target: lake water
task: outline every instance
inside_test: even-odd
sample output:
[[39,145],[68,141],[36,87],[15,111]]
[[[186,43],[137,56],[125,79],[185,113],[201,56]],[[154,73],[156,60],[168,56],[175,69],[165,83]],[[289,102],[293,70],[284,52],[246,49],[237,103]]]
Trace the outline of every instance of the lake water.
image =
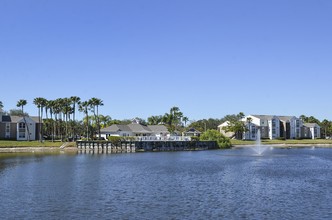
[[138,153],[105,155],[97,154],[61,154],[53,155],[31,154],[0,154],[0,201],[1,219],[166,219],[332,219],[332,149],[316,148],[303,148],[301,149],[275,149],[266,151],[262,156],[258,156],[248,149],[214,150],[209,151],[183,152]]

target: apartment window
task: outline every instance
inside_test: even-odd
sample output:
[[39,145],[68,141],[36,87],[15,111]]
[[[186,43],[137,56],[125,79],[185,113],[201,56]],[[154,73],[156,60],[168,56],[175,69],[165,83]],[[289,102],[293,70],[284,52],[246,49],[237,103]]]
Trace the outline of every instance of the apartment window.
[[272,134],[276,134],[276,129],[274,127],[272,130]]
[[19,123],[19,129],[25,129],[25,123]]
[[25,132],[19,132],[19,138],[25,138]]
[[276,125],[276,120],[273,119],[272,122],[272,126],[275,127]]
[[9,133],[10,131],[10,123],[6,123],[6,133]]

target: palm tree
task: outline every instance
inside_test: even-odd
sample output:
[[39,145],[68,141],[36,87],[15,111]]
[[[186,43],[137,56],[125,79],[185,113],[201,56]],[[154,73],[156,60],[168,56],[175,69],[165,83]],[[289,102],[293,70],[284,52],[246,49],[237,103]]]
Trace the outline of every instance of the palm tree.
[[103,116],[105,115],[99,115],[100,124],[101,122],[102,126],[100,127],[104,128],[110,125],[111,121],[112,123],[112,119],[109,115]]
[[77,103],[78,105],[81,99],[79,98],[81,97],[73,96],[71,97],[70,98],[70,99],[73,105],[72,107],[73,109],[73,120],[75,121],[76,106]]
[[249,131],[249,141],[251,138],[251,123],[253,119],[250,117],[249,117],[246,119],[249,126],[248,125],[249,129],[248,128]]
[[79,111],[84,113],[86,116],[87,121],[86,122],[86,132],[87,140],[89,140],[89,116],[88,111],[90,104],[88,101],[82,101],[84,102],[80,102],[79,107]]
[[95,117],[97,124],[98,134],[98,138],[102,137],[101,136],[100,131],[100,127],[99,112],[98,113],[99,106],[103,106],[104,105],[102,100],[97,98],[92,98],[89,100],[92,110],[92,111]]
[[38,109],[38,113],[39,127],[39,139],[40,143],[42,141],[41,138],[41,125],[40,127],[41,123],[41,99],[39,96],[38,98],[36,98],[32,101],[34,102],[32,103],[36,105]]
[[147,119],[149,125],[156,125],[160,124],[163,120],[163,116],[159,115],[160,116],[152,116]]
[[[79,98],[81,97],[73,96],[71,97],[70,98],[70,99],[73,105],[72,107],[73,111],[73,121],[75,121],[76,105],[77,103],[78,105],[81,99]],[[76,138],[76,130],[74,125],[73,131],[74,141]]]
[[23,118],[25,125],[26,128],[28,133],[28,141],[30,141],[30,136],[29,127],[26,122],[24,111],[24,107],[27,103],[27,101],[23,99],[19,100],[17,103],[17,107],[21,107],[22,112],[23,114]]
[[52,142],[54,141],[55,131],[55,120],[53,120],[53,116],[55,105],[55,101],[53,100],[49,100],[47,103],[48,108],[50,112],[50,116],[52,121],[52,133],[51,131],[52,135],[51,133],[52,138]]
[[63,117],[65,121],[65,136],[67,140],[68,137],[68,118],[70,121],[70,115],[73,111],[71,105],[71,99],[65,98],[64,98],[62,102],[61,110],[63,114]]
[[182,118],[183,122],[184,120],[185,126],[186,128],[186,125],[189,120],[189,118],[185,116],[185,117]]

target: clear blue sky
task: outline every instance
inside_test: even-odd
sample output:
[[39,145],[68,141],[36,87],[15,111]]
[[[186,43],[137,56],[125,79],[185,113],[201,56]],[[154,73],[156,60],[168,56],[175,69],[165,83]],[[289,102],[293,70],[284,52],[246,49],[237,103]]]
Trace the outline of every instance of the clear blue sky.
[[93,97],[102,98],[104,105],[99,112],[116,119],[145,118],[152,115],[162,115],[174,106],[178,106],[183,113],[192,120],[207,118],[220,118],[226,115],[241,112],[247,114],[312,115],[320,119],[332,119],[331,87],[332,83],[332,1],[326,0],[147,0],[0,0],[0,99],[7,110],[15,108],[18,99],[25,99],[29,102],[25,109],[31,115],[37,115],[37,109],[32,103],[35,97],[54,99],[62,97],[78,96],[85,100]]

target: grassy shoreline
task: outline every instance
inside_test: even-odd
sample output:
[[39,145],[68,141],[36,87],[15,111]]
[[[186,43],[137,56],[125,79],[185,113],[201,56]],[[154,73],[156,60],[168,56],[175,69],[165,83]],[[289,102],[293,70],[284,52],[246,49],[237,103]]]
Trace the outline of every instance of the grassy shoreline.
[[[263,145],[274,145],[282,147],[285,146],[295,146],[293,147],[300,146],[314,146],[312,145],[319,146],[332,147],[332,140],[319,139],[315,140],[309,139],[306,139],[302,140],[262,140],[261,143]],[[255,141],[232,140],[231,140],[232,147],[233,146],[251,146],[256,144]]]
[[0,143],[0,153],[19,152],[49,152],[53,151],[53,152],[62,150],[71,151],[77,150],[75,142],[66,143],[66,147],[63,149],[59,148],[66,142],[54,141],[56,142],[48,141],[41,142],[37,141],[15,141],[1,140]]

